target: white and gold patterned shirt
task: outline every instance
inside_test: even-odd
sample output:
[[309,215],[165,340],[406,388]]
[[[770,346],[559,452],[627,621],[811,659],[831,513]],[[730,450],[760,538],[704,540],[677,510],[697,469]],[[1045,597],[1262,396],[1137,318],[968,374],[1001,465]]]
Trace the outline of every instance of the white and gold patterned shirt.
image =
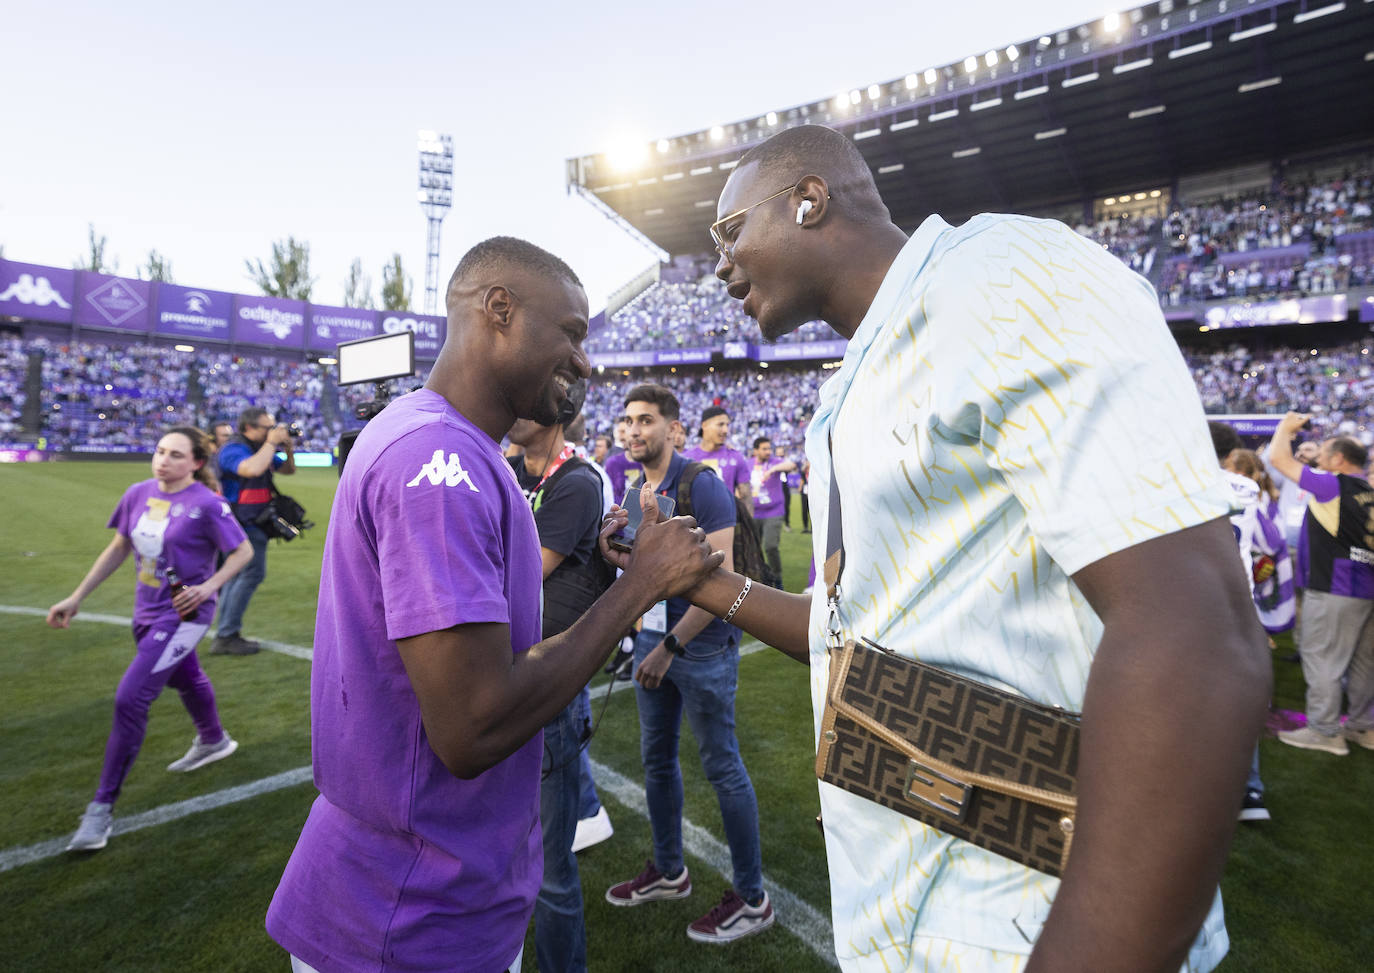
[[[1069,577],[1088,564],[1129,546],[1227,514],[1228,500],[1195,388],[1149,284],[1099,247],[1056,221],[984,214],[955,229],[936,216],[926,220],[897,256],[835,375],[824,386],[808,436],[816,564],[825,562],[831,435],[839,478],[846,564],[842,582],[845,632],[1048,704],[1079,711],[1102,624]],[[1020,970],[1026,961],[1058,887],[1058,881],[827,784],[820,784],[838,955],[846,971]],[[825,585],[817,583],[811,609],[811,685],[817,733],[827,684]],[[1228,947],[1219,894],[1184,968],[1195,973],[1215,967]]]

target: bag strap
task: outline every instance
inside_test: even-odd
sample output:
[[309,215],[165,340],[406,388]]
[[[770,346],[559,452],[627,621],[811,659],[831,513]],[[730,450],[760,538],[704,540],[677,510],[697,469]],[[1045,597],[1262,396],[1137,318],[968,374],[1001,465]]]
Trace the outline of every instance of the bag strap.
[[678,516],[694,516],[691,498],[691,488],[696,477],[706,466],[700,462],[688,461],[681,470],[675,496]]
[[833,434],[827,438],[827,448],[830,456],[829,495],[829,510],[827,520],[826,556],[823,568],[829,613],[827,625],[827,645],[829,649],[840,649],[844,647],[843,633],[839,618],[840,580],[843,573],[845,559],[843,545],[840,494],[833,452]]

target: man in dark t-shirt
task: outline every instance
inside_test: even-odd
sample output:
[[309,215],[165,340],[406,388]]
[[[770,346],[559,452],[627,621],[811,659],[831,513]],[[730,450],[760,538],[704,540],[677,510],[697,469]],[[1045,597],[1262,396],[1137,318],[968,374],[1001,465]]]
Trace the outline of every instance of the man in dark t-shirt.
[[[604,503],[602,479],[589,462],[577,457],[574,443],[565,441],[564,426],[572,422],[585,394],[585,383],[575,383],[555,425],[543,426],[529,419],[518,420],[507,435],[511,442],[523,448],[523,455],[509,458],[518,482],[532,508],[539,539],[543,582],[543,638],[565,631],[591,604],[611,581],[612,571],[596,550]],[[579,872],[572,846],[579,817],[581,792],[580,751],[591,733],[589,699],[585,689],[544,727],[544,756],[541,774],[540,815],[543,841],[544,873],[534,912],[537,966],[541,971],[586,972],[585,924]]]

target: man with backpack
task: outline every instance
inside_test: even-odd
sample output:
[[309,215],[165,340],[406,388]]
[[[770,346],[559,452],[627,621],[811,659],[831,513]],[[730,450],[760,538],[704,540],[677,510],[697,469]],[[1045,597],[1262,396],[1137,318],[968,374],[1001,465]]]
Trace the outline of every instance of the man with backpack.
[[[734,710],[738,671],[738,630],[680,598],[670,598],[647,611],[634,650],[636,697],[640,721],[647,804],[653,840],[653,856],[639,875],[609,888],[605,898],[614,905],[629,906],[690,895],[691,885],[682,852],[683,787],[678,755],[681,721],[685,712],[698,742],[703,768],[717,795],[733,866],[733,883],[716,906],[688,927],[687,936],[700,942],[726,943],[769,927],[775,916],[763,887],[757,803],[751,781],[739,753]],[[679,512],[689,507],[713,550],[725,552],[725,565],[733,565],[736,510],[730,491],[712,469],[686,461],[671,445],[674,428],[679,426],[680,406],[672,392],[659,385],[641,385],[631,390],[624,403],[631,422],[627,454],[643,468],[642,488],[675,500]]]

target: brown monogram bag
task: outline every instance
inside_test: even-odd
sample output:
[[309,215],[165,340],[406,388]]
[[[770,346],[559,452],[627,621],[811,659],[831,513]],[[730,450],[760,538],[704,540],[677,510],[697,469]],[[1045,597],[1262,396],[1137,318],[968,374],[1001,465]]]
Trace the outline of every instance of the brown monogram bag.
[[816,775],[823,781],[925,823],[934,828],[1052,876],[1061,876],[1069,855],[1074,830],[1080,717],[896,654],[864,638],[862,645],[843,638],[839,617],[840,579],[844,564],[838,488],[832,462],[825,580],[828,588],[830,676],[816,761]]

